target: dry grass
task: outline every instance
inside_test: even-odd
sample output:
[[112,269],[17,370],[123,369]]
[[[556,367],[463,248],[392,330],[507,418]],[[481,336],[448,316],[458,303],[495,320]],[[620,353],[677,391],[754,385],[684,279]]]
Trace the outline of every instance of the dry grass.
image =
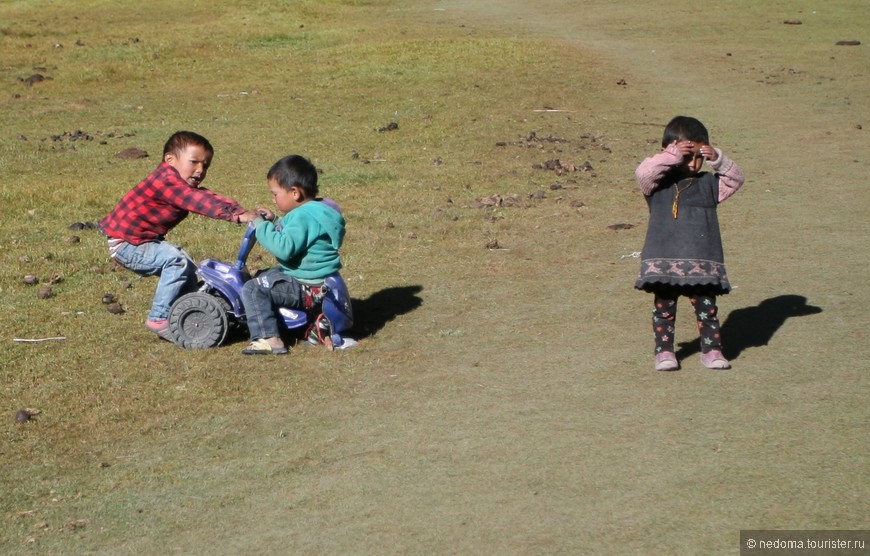
[[[854,262],[866,237],[866,195],[858,179],[867,164],[845,150],[865,152],[866,50],[839,50],[840,66],[825,63],[835,32],[847,33],[849,1],[811,21],[809,2],[798,9],[813,37],[798,60],[779,20],[796,16],[770,12],[766,24],[735,9],[718,14],[746,34],[743,43],[717,43],[719,28],[701,24],[692,33],[712,61],[702,68],[728,78],[708,89],[682,87],[699,79],[700,69],[669,72],[668,85],[657,80],[654,63],[685,69],[692,57],[624,6],[590,2],[592,52],[579,49],[554,0],[530,9],[522,2],[444,2],[445,12],[403,1],[196,2],[179,15],[176,3],[19,2],[0,5],[0,198],[6,217],[0,224],[0,415],[0,465],[0,552],[41,554],[272,553],[734,553],[740,528],[866,528],[866,348],[856,331],[868,323],[860,296],[867,262]],[[275,159],[291,152],[306,154],[323,170],[322,191],[340,200],[349,222],[344,273],[356,302],[361,347],[345,353],[301,351],[281,360],[244,359],[238,343],[207,351],[184,351],[155,339],[142,326],[155,283],[112,268],[97,233],[69,231],[69,223],[96,220],[152,168],[167,135],[185,127],[209,136],[218,151],[206,185],[252,206],[268,202],[263,173]],[[709,120],[715,138],[739,159],[752,180],[723,216],[731,272],[741,287],[723,303],[726,313],[745,308],[735,373],[703,374],[687,361],[685,371],[665,376],[649,372],[648,299],[630,289],[636,261],[619,258],[641,247],[646,211],[630,177],[636,163],[655,148],[659,122],[684,109]],[[197,258],[233,256],[241,231],[227,224],[192,216],[171,235]],[[462,7],[523,14],[520,23],[542,32],[528,35],[461,11]],[[832,163],[807,168],[805,139],[830,138]],[[775,315],[759,306],[782,295],[802,295],[822,313],[779,307]],[[52,299],[39,300],[22,275],[63,276]],[[807,175],[829,175],[838,189],[785,188]],[[99,301],[105,291],[118,295],[127,313],[111,316]],[[41,409],[36,421],[16,426],[12,417],[21,406]],[[113,155],[128,146],[146,149],[151,158],[121,161]],[[12,337],[65,336],[63,341],[20,345]],[[556,159],[577,169],[561,174],[537,166]],[[830,268],[859,267],[832,287]],[[53,78],[30,86],[21,82],[35,72]],[[650,55],[646,35],[668,59]],[[69,140],[78,129],[95,139]],[[677,334],[693,339],[687,320]]]

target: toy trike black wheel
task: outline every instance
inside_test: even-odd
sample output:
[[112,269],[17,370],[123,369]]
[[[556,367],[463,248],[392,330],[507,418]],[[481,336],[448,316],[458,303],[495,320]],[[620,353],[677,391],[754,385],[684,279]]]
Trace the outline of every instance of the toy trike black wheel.
[[182,347],[187,349],[216,347],[222,343],[226,338],[229,326],[227,314],[230,309],[229,304],[222,298],[203,292],[194,292],[182,296],[173,304],[168,320],[168,325],[178,344]]

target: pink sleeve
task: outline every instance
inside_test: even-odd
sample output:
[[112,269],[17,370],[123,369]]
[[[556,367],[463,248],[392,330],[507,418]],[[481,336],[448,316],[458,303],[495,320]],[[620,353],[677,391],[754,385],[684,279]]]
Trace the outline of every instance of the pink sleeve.
[[743,185],[745,178],[742,170],[734,161],[724,154],[717,147],[716,151],[718,155],[717,160],[709,163],[710,167],[715,171],[719,178],[718,186],[719,190],[718,200],[720,203],[732,195]]
[[682,156],[677,153],[675,145],[670,145],[659,153],[649,157],[642,162],[636,169],[636,178],[642,193],[646,196],[651,195],[656,188],[667,171],[678,164],[682,161]]

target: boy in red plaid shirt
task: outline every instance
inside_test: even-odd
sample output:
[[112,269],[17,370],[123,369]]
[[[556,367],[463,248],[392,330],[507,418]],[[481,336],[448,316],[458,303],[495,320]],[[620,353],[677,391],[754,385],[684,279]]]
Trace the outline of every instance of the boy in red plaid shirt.
[[165,235],[192,212],[213,218],[238,223],[246,223],[254,219],[256,212],[246,210],[236,201],[201,187],[214,154],[213,148],[205,137],[189,131],[179,131],[172,135],[164,146],[163,160],[157,168],[124,196],[111,212],[99,222],[100,230],[107,236],[110,254],[118,263],[140,275],[157,275],[159,279],[151,309],[146,321],[146,327],[163,338],[171,340],[167,320],[171,304],[183,293],[196,285],[195,264],[180,247],[165,241]]

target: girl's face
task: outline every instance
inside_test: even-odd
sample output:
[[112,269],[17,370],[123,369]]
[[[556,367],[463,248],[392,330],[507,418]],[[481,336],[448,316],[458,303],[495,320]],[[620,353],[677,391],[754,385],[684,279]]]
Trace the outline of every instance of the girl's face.
[[698,144],[694,145],[692,154],[688,158],[686,163],[690,172],[693,174],[697,174],[701,169],[703,165],[704,161],[704,156],[701,154],[700,149],[702,145]]
[[213,155],[201,145],[189,144],[180,154],[170,153],[166,154],[164,160],[178,171],[181,178],[190,185],[197,188],[205,179]]
[[683,160],[681,168],[686,175],[693,175],[699,173],[704,163],[704,155],[700,152],[705,143],[703,143],[684,140],[678,142],[683,154]]
[[273,178],[268,181],[268,186],[272,194],[275,205],[281,212],[286,213],[301,205],[304,198],[300,189],[296,186],[292,187],[288,190],[281,187],[279,183]]

